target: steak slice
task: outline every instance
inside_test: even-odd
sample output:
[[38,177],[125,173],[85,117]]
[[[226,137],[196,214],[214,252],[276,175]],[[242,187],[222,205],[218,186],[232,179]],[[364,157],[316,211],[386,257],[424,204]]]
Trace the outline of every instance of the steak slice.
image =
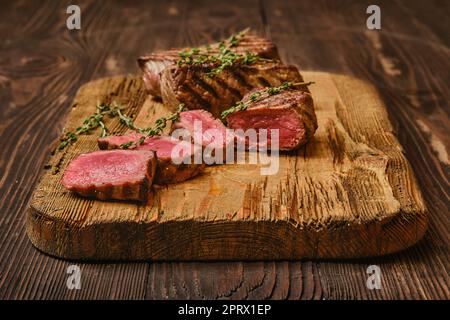
[[[269,61],[260,61],[250,65],[238,63],[230,67],[224,69],[219,75],[212,77],[208,76],[209,67],[195,65],[193,66],[174,66],[166,68],[163,73],[161,80],[161,86],[163,102],[174,110],[180,103],[184,103],[188,109],[204,109],[212,113],[214,117],[219,117],[222,111],[233,105],[240,100],[250,91],[255,88],[278,86],[285,82],[302,82],[303,80],[297,68],[277,62]],[[306,86],[303,90],[308,91]]]
[[[139,150],[151,150],[156,152],[157,160],[157,165],[154,183],[160,185],[182,182],[191,178],[202,172],[205,166],[201,160],[201,153],[196,158],[195,154],[202,150],[190,143],[174,139],[167,136],[155,136],[146,138],[143,144],[139,145],[134,149],[128,151]],[[100,149],[115,149],[120,148],[122,144],[132,141],[137,141],[143,135],[136,133],[120,136],[110,136],[98,139],[98,144]]]
[[[226,118],[228,127],[234,129],[240,129],[244,130],[251,129],[257,129],[258,141],[261,141],[259,137],[260,133],[260,129],[279,129],[279,150],[293,150],[303,145],[312,138],[317,128],[317,121],[313,104],[313,100],[310,93],[300,90],[294,89],[281,92],[281,93],[267,96],[258,101],[251,103],[247,110],[233,113]],[[271,143],[270,130],[267,135],[267,143]],[[244,97],[243,101],[248,101],[251,92]],[[247,138],[247,145],[249,144]]]
[[[184,129],[189,133],[194,142],[202,145],[202,147],[206,147],[209,145],[225,148],[228,143],[232,142],[233,137],[229,132],[227,137],[227,128],[221,121],[213,117],[212,114],[204,110],[192,110],[181,112],[178,121],[175,122],[172,127],[172,132],[177,129]],[[200,137],[196,137],[196,135],[201,135],[201,141]]]
[[194,143],[203,146],[203,158],[206,164],[211,164],[216,163],[216,153],[217,155],[217,160],[221,161],[221,164],[226,157],[228,149],[229,152],[234,152],[234,136],[232,132],[226,128],[224,124],[219,120],[213,117],[212,114],[204,110],[193,110],[189,111],[181,112],[178,121],[172,125],[172,134],[174,134],[176,130],[182,130],[179,136],[189,136]]
[[98,151],[90,153],[82,154],[70,162],[63,175],[61,182],[66,189],[87,197],[92,197],[103,200],[109,199],[124,200],[137,200],[142,201],[146,199],[147,193],[152,184],[155,173],[156,165],[156,159],[154,151],[140,151],[136,152],[127,150],[114,150],[112,151]]
[[[163,70],[167,67],[175,64],[179,57],[179,52],[190,49],[191,48],[181,48],[162,51],[157,51],[148,55],[142,56],[138,59],[138,63],[143,72],[143,79],[146,87],[149,93],[155,96],[161,96],[160,81],[160,77]],[[262,58],[271,59],[279,59],[279,55],[276,47],[270,40],[250,34],[244,34],[237,46],[232,49],[239,54],[244,54],[249,51],[257,55]],[[217,54],[219,51],[219,43],[210,45],[209,54]],[[203,46],[199,48],[204,51],[207,46]]]

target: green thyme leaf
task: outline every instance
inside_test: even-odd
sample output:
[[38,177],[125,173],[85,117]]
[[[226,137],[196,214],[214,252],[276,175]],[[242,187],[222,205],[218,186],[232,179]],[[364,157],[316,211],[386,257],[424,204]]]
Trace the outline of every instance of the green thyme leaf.
[[210,65],[211,69],[207,73],[207,77],[213,77],[219,75],[227,68],[237,63],[241,63],[245,65],[249,65],[254,63],[260,59],[255,53],[247,52],[244,54],[237,53],[231,49],[236,47],[249,30],[248,28],[225,40],[218,43],[218,52],[214,54],[210,54],[211,50],[211,46],[207,45],[205,49],[195,48],[183,50],[178,53],[180,58],[177,62],[177,66],[190,65]]
[[296,83],[288,82],[284,82],[279,86],[271,87],[260,90],[254,92],[249,95],[247,100],[243,101],[240,101],[233,106],[227,109],[221,113],[221,119],[224,120],[231,114],[239,111],[243,111],[247,110],[249,106],[253,103],[261,100],[269,96],[278,94],[283,91],[292,88],[296,86],[309,86],[315,82],[302,82]]
[[179,104],[177,110],[173,113],[166,117],[161,117],[156,120],[153,127],[143,128],[135,128],[136,131],[143,134],[138,140],[134,141],[129,141],[119,146],[124,149],[127,149],[133,146],[134,147],[144,144],[146,138],[161,135],[163,131],[166,127],[169,120],[172,124],[178,120],[181,112],[185,110],[185,104]]
[[82,124],[73,131],[66,132],[57,148],[58,150],[62,150],[68,146],[68,145],[72,144],[78,140],[78,136],[89,133],[93,130],[99,127],[101,128],[100,137],[104,137],[108,135],[108,129],[105,123],[105,117],[113,118],[118,116],[121,122],[122,123],[132,130],[136,130],[132,119],[128,116],[122,112],[123,108],[124,107],[115,102],[108,105],[103,103],[96,106],[97,111],[82,121]]

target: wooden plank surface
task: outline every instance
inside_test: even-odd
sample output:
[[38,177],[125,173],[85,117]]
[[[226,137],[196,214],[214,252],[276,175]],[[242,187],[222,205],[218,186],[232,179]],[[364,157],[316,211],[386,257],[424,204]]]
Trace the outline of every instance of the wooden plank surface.
[[[0,158],[0,298],[224,298],[361,299],[449,299],[449,173],[449,65],[449,4],[444,1],[378,1],[382,11],[382,31],[370,32],[365,27],[367,1],[315,1],[303,2],[253,1],[229,1],[210,7],[207,1],[129,2],[110,1],[106,2],[79,1],[82,11],[82,31],[69,31],[65,28],[66,8],[71,2],[38,1],[1,1],[0,6],[0,34],[3,40],[0,44],[0,146],[2,151]],[[48,257],[35,250],[27,240],[24,221],[32,190],[41,173],[52,143],[60,133],[74,95],[80,84],[100,77],[137,72],[137,68],[132,58],[144,52],[173,45],[197,44],[219,38],[248,25],[272,38],[279,46],[283,57],[305,70],[316,70],[347,74],[371,82],[381,92],[399,138],[418,180],[430,215],[430,227],[423,241],[411,249],[389,257],[348,262],[289,262],[81,264],[82,290],[68,290],[66,286],[66,269],[71,263]],[[382,290],[366,289],[366,268],[372,264],[380,265],[382,273]]]
[[[250,153],[245,163],[232,163],[210,166],[200,175],[182,183],[154,187],[150,199],[145,203],[97,201],[80,197],[66,190],[61,184],[61,177],[68,164],[79,155],[97,150],[98,132],[83,136],[74,144],[61,151],[55,152],[46,165],[44,174],[36,189],[27,214],[27,232],[33,244],[42,251],[58,257],[86,260],[133,260],[142,259],[179,261],[220,260],[291,260],[305,258],[357,258],[384,255],[410,247],[423,237],[428,221],[427,213],[413,173],[393,132],[386,109],[375,89],[368,83],[346,76],[320,72],[303,72],[304,80],[316,83],[310,89],[313,97],[319,127],[314,137],[306,146],[295,151],[270,157],[272,173],[262,174],[270,166],[255,158],[252,164]],[[77,93],[64,130],[74,131],[84,119],[95,112],[97,103],[111,103],[112,99],[124,106],[124,113],[132,115],[138,127],[145,127],[159,118],[170,114],[170,109],[146,94],[142,79],[138,75],[103,78],[83,85]],[[110,119],[106,124],[113,134],[124,134],[128,129],[117,119]],[[235,155],[245,161],[245,154]]]

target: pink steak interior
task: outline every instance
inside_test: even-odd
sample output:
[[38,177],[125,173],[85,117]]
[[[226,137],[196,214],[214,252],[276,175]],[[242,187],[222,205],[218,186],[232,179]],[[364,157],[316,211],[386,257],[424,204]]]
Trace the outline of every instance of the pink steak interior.
[[226,128],[220,120],[214,118],[209,112],[202,110],[193,110],[191,111],[187,111],[180,114],[180,123],[182,127],[186,129],[193,134],[195,129],[194,125],[196,122],[201,123],[202,137],[202,144],[204,147],[208,145],[212,146],[223,147],[234,139],[232,136],[226,137]]
[[299,143],[303,143],[306,138],[306,133],[302,119],[298,114],[288,109],[271,109],[263,109],[249,110],[242,112],[238,112],[229,116],[227,120],[229,127],[233,129],[243,129],[244,131],[248,129],[268,129],[268,142],[270,143],[271,139],[270,134],[270,129],[279,129],[279,149],[290,149],[296,147]]
[[134,132],[129,134],[118,136],[108,136],[103,138],[99,138],[98,141],[100,142],[104,142],[108,144],[110,149],[119,148],[124,144],[130,142],[138,141],[143,135],[139,133]]
[[152,158],[153,153],[144,151],[140,152],[127,151],[123,150],[114,150],[112,151],[99,151],[81,155],[72,161],[67,168],[63,177],[62,182],[67,188],[76,187],[84,187],[87,185],[119,184],[124,182],[138,182],[145,178],[148,171],[148,161]]
[[[178,145],[180,146],[173,156],[178,157],[187,157],[192,155],[194,151],[193,145],[190,143],[177,140],[167,136],[157,136],[151,137],[145,139],[144,143],[136,147],[132,147],[128,150],[151,150],[156,152],[157,157],[162,158],[171,158],[173,148]],[[119,136],[110,136],[98,139],[101,148],[106,149],[110,149],[121,148],[121,145],[130,142],[137,142],[142,136],[142,134],[136,133],[130,133],[130,134]]]
[[152,137],[146,139],[144,143],[138,147],[138,150],[152,150],[156,152],[158,158],[172,158],[172,152],[175,146],[180,146],[173,156],[182,158],[187,157],[192,155],[194,151],[191,143],[170,138],[171,137]]

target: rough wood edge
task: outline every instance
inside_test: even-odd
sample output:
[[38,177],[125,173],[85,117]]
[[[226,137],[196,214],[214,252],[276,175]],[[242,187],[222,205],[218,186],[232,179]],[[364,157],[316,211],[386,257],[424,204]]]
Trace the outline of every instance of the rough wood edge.
[[[148,223],[126,222],[121,224],[120,232],[111,224],[96,224],[83,227],[75,227],[62,221],[49,220],[32,207],[28,210],[26,227],[29,238],[34,246],[45,253],[59,258],[88,261],[104,260],[115,261],[137,261],[142,260],[171,261],[260,260],[337,259],[350,259],[380,256],[390,254],[411,247],[422,238],[427,228],[428,218],[426,212],[419,212],[415,214],[399,212],[394,218],[375,223],[346,226],[337,226],[326,231],[320,231],[297,227],[288,221],[235,221],[205,222],[197,220],[173,221],[160,223],[156,221]],[[165,239],[165,248],[148,248],[147,242],[153,243],[154,238],[163,236],[165,232],[171,234],[177,233],[181,236],[176,239]],[[111,234],[120,250],[111,250],[108,242],[97,239],[91,234]],[[221,235],[228,234],[228,236],[201,238],[204,230],[213,235]],[[404,232],[400,235],[397,231],[399,227],[414,231],[411,236]],[[285,236],[291,237],[293,246],[285,248]],[[83,242],[75,246],[76,239],[89,239],[89,243]],[[249,224],[253,224],[254,233],[248,234]],[[354,241],[363,241],[365,246],[353,245]],[[184,238],[187,234],[196,234],[200,236]],[[148,237],[133,237],[134,234],[144,234]],[[198,248],[215,248],[209,251]],[[268,248],[267,238],[272,239]],[[330,242],[334,244],[333,248],[329,247]],[[183,232],[188,227],[190,232]],[[313,255],[307,254],[314,251]],[[127,256],[122,255],[127,252]]]

